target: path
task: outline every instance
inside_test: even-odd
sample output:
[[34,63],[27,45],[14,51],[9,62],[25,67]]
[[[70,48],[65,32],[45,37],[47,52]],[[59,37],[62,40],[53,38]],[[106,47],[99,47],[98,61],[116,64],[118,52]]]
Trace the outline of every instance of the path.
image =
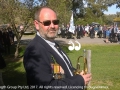
[[[104,40],[106,39],[102,38],[96,38],[92,39],[89,37],[83,37],[85,38],[77,39],[73,39],[59,38],[54,39],[61,44],[69,44],[67,43],[71,40],[74,42],[76,40],[82,44],[98,44],[111,45],[120,44],[118,43],[105,43]],[[24,35],[22,38],[22,42],[27,43],[32,40],[30,39],[33,39],[35,37],[32,35]]]

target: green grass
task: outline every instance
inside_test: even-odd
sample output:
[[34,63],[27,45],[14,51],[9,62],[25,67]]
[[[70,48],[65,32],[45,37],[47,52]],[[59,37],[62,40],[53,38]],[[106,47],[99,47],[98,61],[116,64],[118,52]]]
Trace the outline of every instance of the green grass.
[[[78,56],[83,55],[83,49],[90,50],[91,50],[91,56],[92,54],[91,61],[92,62],[91,64],[92,80],[90,84],[92,86],[87,88],[89,89],[87,90],[119,90],[120,86],[120,53],[120,45],[83,45],[80,51],[69,51],[66,46],[64,46],[62,47],[68,55],[70,58],[72,62],[74,67],[76,66],[76,63]],[[9,58],[6,58],[7,63],[7,67],[3,70],[3,77],[5,85],[12,85],[10,86],[18,85],[22,85],[20,86],[26,85],[26,81],[25,72],[22,61],[23,60],[13,61],[12,58],[7,57]],[[80,59],[82,65],[83,58]],[[23,49],[21,49],[22,51],[23,54]],[[81,64],[81,68],[83,67]]]
[[[111,90],[119,90],[120,86],[120,65],[119,67],[120,63],[120,45],[108,45],[110,46],[104,45],[106,46],[100,45],[90,45],[86,46],[82,46],[81,50],[77,52],[78,51],[73,51],[70,53],[68,53],[70,58],[71,58],[72,62],[74,66],[76,65],[76,61],[78,57],[75,56],[79,56],[83,54],[83,52],[82,54],[83,49],[89,50],[90,48],[91,52],[91,66],[92,78],[91,85],[92,87],[105,86],[105,87],[101,88],[97,89],[98,90],[105,90],[105,88],[106,87],[110,88],[108,89]],[[81,57],[80,62],[82,59]],[[82,69],[82,66],[81,67]]]

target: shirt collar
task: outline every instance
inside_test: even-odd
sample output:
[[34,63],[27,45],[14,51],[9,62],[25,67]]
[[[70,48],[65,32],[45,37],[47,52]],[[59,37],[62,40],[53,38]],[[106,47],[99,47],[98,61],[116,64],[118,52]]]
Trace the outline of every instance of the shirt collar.
[[43,38],[43,36],[42,38],[40,34],[37,30],[37,35],[39,36],[44,40],[51,46],[55,46],[55,42],[52,42]]

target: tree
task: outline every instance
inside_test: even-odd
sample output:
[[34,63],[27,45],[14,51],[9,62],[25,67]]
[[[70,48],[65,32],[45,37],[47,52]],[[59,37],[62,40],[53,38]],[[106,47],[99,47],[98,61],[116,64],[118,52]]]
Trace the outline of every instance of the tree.
[[[16,59],[19,55],[20,42],[22,37],[24,33],[31,24],[32,26],[32,22],[34,17],[33,18],[34,14],[33,16],[34,11],[39,4],[38,3],[36,7],[35,5],[35,1],[37,0],[29,0],[29,3],[28,0],[23,0],[26,2],[24,3],[20,2],[20,0],[0,0],[0,17],[4,23],[10,23],[11,26],[15,34],[17,41],[16,50],[14,55]],[[17,17],[24,26],[23,30],[19,32],[17,28],[17,25],[21,23],[16,22],[18,21],[16,19]]]
[[75,18],[79,18],[84,17],[85,13],[85,10],[83,0],[72,0],[72,9],[74,13]]
[[72,8],[71,4],[71,0],[58,0],[60,1],[56,0],[47,0],[47,6],[51,7],[53,9],[57,12],[58,18],[59,20],[60,18],[60,22],[63,23],[67,24],[69,22],[72,11],[71,10],[71,6]]

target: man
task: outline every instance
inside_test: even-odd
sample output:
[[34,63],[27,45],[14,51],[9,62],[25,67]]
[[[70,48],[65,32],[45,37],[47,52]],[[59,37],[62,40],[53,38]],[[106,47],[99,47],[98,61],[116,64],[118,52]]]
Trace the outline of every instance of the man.
[[88,23],[85,27],[85,36],[88,36],[89,35],[89,31],[90,27]]
[[77,39],[80,39],[81,37],[81,35],[82,29],[80,25],[79,24],[76,30],[77,34]]
[[65,38],[66,36],[66,31],[64,23],[62,23],[61,30],[62,38]]
[[95,33],[95,37],[97,37],[98,29],[99,31],[98,25],[95,25],[94,28]]
[[[6,66],[5,60],[4,59],[2,55],[3,51],[4,53],[4,48],[0,42],[0,86],[4,86],[4,84],[2,76],[2,68],[3,70]],[[1,89],[0,88],[0,90],[1,90]],[[2,88],[2,90],[3,90],[3,89]]]
[[98,33],[99,38],[103,38],[102,37],[103,28],[102,25],[99,25],[99,29],[97,35]]
[[[31,85],[36,87],[35,88],[39,89],[38,85],[40,88],[44,90],[48,88],[46,87],[49,86],[48,90],[49,89],[56,90],[55,86],[59,87],[60,90],[64,89],[63,88],[63,86],[81,86],[80,90],[82,90],[84,85],[88,84],[88,83],[91,79],[91,74],[81,75],[74,75],[73,72],[73,68],[69,59],[66,54],[62,51],[62,53],[61,54],[55,46],[56,45],[54,40],[57,34],[57,33],[59,26],[59,21],[55,12],[55,11],[47,7],[42,7],[37,10],[35,14],[35,19],[34,23],[37,31],[37,35],[35,37],[30,43],[26,49],[24,56],[24,61],[23,61],[26,72],[27,80],[27,84],[31,86]],[[68,89],[70,87],[65,87],[65,89]],[[61,73],[61,77],[60,75]],[[73,88],[72,90],[74,90]],[[65,59],[66,58],[68,59]]]
[[103,27],[103,38],[106,38],[106,34],[107,26],[105,24]]
[[72,37],[71,32],[69,32],[70,25],[68,24],[67,23],[66,29],[67,35],[67,39],[70,39]]

